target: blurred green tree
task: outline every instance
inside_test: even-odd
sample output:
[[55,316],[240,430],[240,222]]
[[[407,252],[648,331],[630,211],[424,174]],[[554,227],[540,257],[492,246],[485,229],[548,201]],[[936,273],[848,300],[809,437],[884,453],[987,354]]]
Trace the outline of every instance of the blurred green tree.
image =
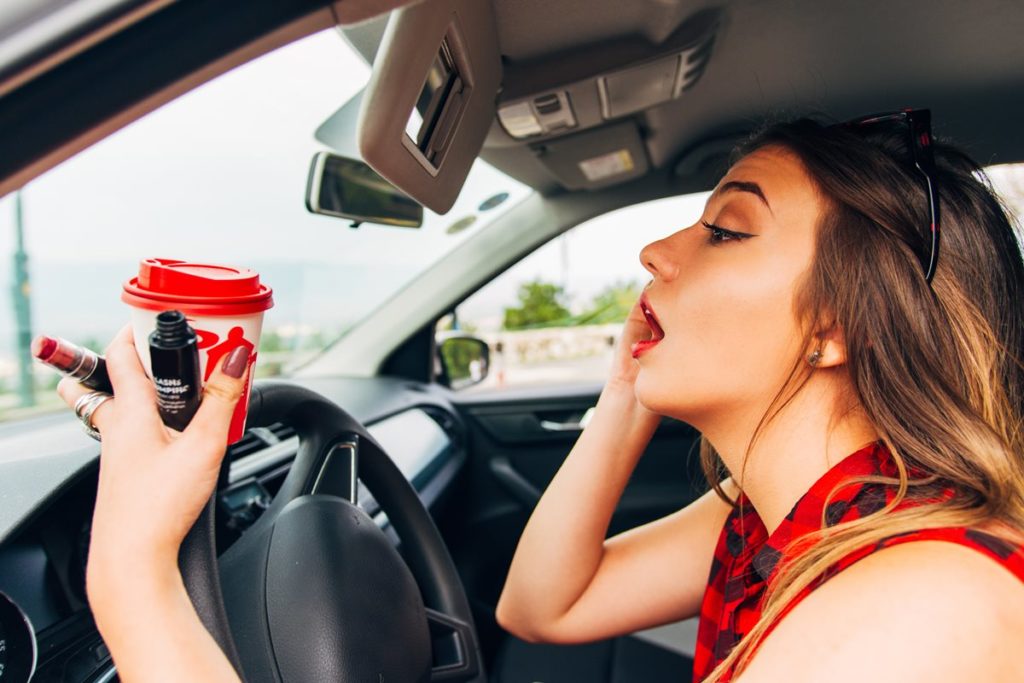
[[283,338],[278,332],[266,330],[261,334],[259,345],[259,352],[273,352],[284,351],[288,349]]
[[587,310],[576,318],[576,324],[596,324],[615,323],[624,321],[640,296],[642,289],[640,283],[635,281],[619,281],[607,287],[595,296]]
[[564,304],[564,291],[561,286],[538,279],[520,285],[518,292],[519,306],[504,308],[503,330],[516,330],[547,325],[568,319],[570,315]]

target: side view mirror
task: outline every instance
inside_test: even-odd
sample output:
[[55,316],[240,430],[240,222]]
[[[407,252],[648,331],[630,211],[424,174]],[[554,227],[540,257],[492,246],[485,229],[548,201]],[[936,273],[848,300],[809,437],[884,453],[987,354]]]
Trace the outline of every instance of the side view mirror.
[[313,157],[307,182],[306,205],[309,212],[351,219],[355,227],[364,222],[414,228],[421,227],[423,220],[423,207],[393,186],[365,163],[326,152],[319,152]]
[[445,337],[439,340],[437,348],[439,365],[438,382],[454,390],[462,389],[480,383],[487,377],[489,369],[489,348],[487,342],[474,337],[460,335]]

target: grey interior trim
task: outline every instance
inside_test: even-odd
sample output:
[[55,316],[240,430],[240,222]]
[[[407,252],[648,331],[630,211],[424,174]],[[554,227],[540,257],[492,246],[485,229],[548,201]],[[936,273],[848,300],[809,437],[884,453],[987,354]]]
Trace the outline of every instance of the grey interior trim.
[[372,64],[375,59],[388,22],[388,15],[383,15],[361,23],[350,26],[338,27],[339,32],[362,57],[367,64]]
[[78,0],[77,2],[49,3],[29,2],[21,3],[22,15],[14,6],[4,9],[4,26],[0,27],[0,96],[147,16],[170,4],[174,0],[154,0],[147,2],[136,0]]
[[492,474],[502,487],[528,509],[532,510],[540,500],[542,492],[513,467],[509,459],[504,457],[492,459],[489,464],[489,468]]
[[398,413],[367,427],[368,431],[407,478],[412,481],[430,466],[436,458],[443,456],[451,445],[451,440],[438,423],[422,410],[414,409]]
[[680,654],[693,658],[695,653],[699,618],[690,619],[634,633],[634,636]]
[[361,159],[357,142],[357,136],[358,118],[362,105],[365,89],[361,89],[318,127],[314,133],[314,137],[340,155],[356,159]]
[[350,24],[359,24],[378,17],[386,16],[388,12],[401,7],[414,4],[423,0],[344,0],[334,3],[334,10],[338,23],[343,25]]
[[98,458],[99,445],[82,431],[81,424],[74,416],[64,412],[23,423],[0,425],[0,440],[4,456],[0,461],[0,501],[0,543],[8,538],[25,520],[30,518],[60,488],[68,486]]
[[537,157],[565,188],[572,190],[583,189],[594,190],[620,183],[625,180],[644,176],[650,170],[646,150],[635,122],[627,119],[597,130],[593,129],[536,145]]

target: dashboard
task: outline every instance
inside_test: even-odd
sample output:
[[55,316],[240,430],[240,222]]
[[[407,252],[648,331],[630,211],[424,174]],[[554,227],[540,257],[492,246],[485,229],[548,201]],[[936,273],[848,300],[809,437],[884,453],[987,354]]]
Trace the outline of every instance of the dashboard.
[[[0,505],[3,509],[0,531],[0,683],[106,683],[117,679],[110,655],[96,629],[85,597],[85,568],[98,472],[98,447],[83,442],[73,416],[51,416],[33,425],[21,424],[0,428]],[[439,504],[466,459],[464,427],[438,388],[388,378],[347,379],[301,381],[302,385],[329,397],[362,422],[416,489],[428,510]],[[217,552],[223,552],[249,528],[269,505],[287,474],[298,447],[298,438],[287,424],[251,428],[228,452],[230,467],[217,495]],[[372,493],[359,481],[358,504],[397,544],[398,540]],[[26,444],[63,439],[65,449],[51,448],[43,455],[23,452]],[[10,475],[24,474],[31,469],[20,485]],[[26,488],[35,492],[36,500],[26,498]],[[82,458],[83,447],[91,454]]]

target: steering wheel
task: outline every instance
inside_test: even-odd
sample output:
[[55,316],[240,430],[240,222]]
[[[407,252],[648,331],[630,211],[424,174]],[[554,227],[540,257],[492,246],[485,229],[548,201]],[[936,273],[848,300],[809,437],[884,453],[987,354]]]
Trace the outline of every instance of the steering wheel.
[[[486,681],[471,611],[461,581],[441,537],[413,487],[360,422],[320,394],[292,384],[278,381],[254,383],[250,398],[248,424],[255,427],[284,421],[299,433],[299,449],[289,473],[269,508],[218,561],[215,550],[213,515],[215,500],[211,500],[185,541],[179,559],[184,581],[201,619],[247,683],[319,683],[323,681],[385,683],[441,681],[482,683]],[[402,555],[375,522],[355,505],[356,473],[378,501],[400,539]]]

